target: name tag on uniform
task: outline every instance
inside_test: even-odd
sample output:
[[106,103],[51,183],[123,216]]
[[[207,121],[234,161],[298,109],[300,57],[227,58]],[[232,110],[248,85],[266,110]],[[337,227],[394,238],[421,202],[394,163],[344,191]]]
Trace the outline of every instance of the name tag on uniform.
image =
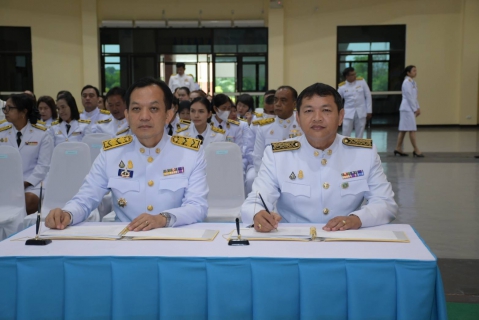
[[131,170],[119,169],[118,172],[118,176],[119,176],[123,178],[133,178],[133,172],[134,174],[133,170]]
[[175,168],[167,169],[163,170],[163,175],[166,176],[171,175],[184,173],[184,167],[179,167]]
[[230,142],[234,142],[234,136],[227,136],[226,139],[226,141]]
[[345,179],[353,178],[357,177],[364,176],[364,171],[362,170],[357,170],[359,171],[354,171],[341,173],[342,178]]
[[81,135],[83,133],[81,132],[73,132],[72,135],[73,136]]
[[34,146],[38,145],[38,142],[25,142],[25,145]]

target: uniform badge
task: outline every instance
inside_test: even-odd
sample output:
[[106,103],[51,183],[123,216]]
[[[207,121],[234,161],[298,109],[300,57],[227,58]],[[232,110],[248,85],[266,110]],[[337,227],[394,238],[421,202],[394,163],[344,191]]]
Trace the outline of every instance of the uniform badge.
[[25,142],[25,145],[34,146],[38,145],[38,142]]
[[226,141],[230,142],[234,142],[234,137],[232,136],[227,136],[226,139]]
[[119,169],[118,170],[118,176],[122,177],[123,178],[133,178],[133,174],[134,174],[133,170]]
[[274,134],[274,130],[271,130],[270,133],[272,136]]
[[299,170],[298,177],[299,179],[303,179],[304,177],[303,171],[301,170]]
[[0,138],[0,142],[8,142],[8,138]]
[[226,125],[228,129],[230,128],[230,124],[229,121]]
[[77,136],[82,134],[82,132],[74,132],[70,135],[75,136]]
[[127,200],[123,198],[119,198],[118,201],[118,205],[123,208],[127,205]]
[[127,168],[129,169],[133,169],[133,162],[130,160],[129,159]]
[[341,187],[343,188],[341,189],[347,189],[349,187],[349,183],[345,182],[346,183],[342,183]]
[[125,165],[123,161],[122,160],[119,164],[119,167],[123,169],[124,167],[125,169]]
[[296,178],[296,174],[295,176],[294,172],[292,172],[289,177],[291,180],[295,180]]
[[163,170],[163,175],[166,176],[177,174],[185,173],[184,172],[184,167],[179,167],[175,168],[167,169]]
[[56,133],[59,135],[63,134],[62,133],[62,131],[60,130]]
[[364,171],[362,170],[357,170],[359,171],[354,171],[341,173],[342,178],[345,179],[353,178],[357,177],[364,176]]
[[296,129],[292,129],[294,130],[290,130],[289,138],[294,138],[302,135],[300,131]]

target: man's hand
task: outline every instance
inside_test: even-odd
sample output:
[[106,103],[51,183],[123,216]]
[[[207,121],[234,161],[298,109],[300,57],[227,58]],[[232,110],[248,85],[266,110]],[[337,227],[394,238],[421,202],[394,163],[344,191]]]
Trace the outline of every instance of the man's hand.
[[160,215],[152,215],[145,213],[143,213],[136,218],[127,226],[130,231],[146,231],[158,228],[161,228],[166,226],[166,219],[164,216]]
[[323,230],[328,231],[342,231],[350,229],[359,229],[362,225],[362,223],[359,217],[355,215],[351,215],[349,216],[339,216],[331,219],[323,228]]
[[69,213],[59,208],[54,208],[56,209],[51,210],[45,220],[45,225],[49,228],[54,229],[58,229],[62,230],[66,228],[71,222],[71,217]]
[[420,109],[418,109],[414,112],[416,117],[418,117],[421,113]]
[[263,210],[257,213],[254,217],[253,221],[255,230],[259,232],[269,232],[274,229],[278,228],[278,223],[282,220],[281,216],[274,212],[270,214],[267,211]]
[[367,113],[367,118],[366,116],[367,121],[371,120],[372,116],[372,113]]

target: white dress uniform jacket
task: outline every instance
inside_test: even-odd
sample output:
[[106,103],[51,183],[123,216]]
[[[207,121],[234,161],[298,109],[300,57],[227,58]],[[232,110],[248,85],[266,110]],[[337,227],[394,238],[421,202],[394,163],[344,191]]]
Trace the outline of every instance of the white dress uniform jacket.
[[97,108],[94,109],[94,110],[90,112],[80,111],[80,119],[83,120],[89,120],[90,122],[90,126],[92,126],[90,134],[91,133],[95,133],[96,131],[95,127],[98,121],[107,120],[112,118],[110,111]]
[[208,208],[207,203],[208,186],[206,180],[206,165],[203,152],[199,140],[185,137],[163,135],[161,141],[154,148],[147,148],[142,145],[135,136],[126,136],[105,141],[103,149],[93,164],[91,169],[78,193],[62,209],[71,212],[74,224],[84,221],[99,204],[108,191],[112,192],[113,208],[120,221],[129,222],[143,213],[147,213],[156,215],[166,211],[171,214],[170,226],[178,226],[200,222],[206,218]]
[[189,125],[184,127],[176,130],[177,135],[182,136],[194,138],[198,139],[197,136],[200,135],[203,137],[203,144],[202,142],[203,149],[211,143],[216,142],[222,142],[226,140],[225,130],[217,128],[212,125],[207,125],[205,132],[201,133],[198,132],[194,124]]
[[193,79],[191,76],[184,74],[181,77],[179,74],[175,74],[170,77],[169,82],[169,87],[173,93],[177,88],[181,87],[185,87],[189,88],[190,91],[194,91],[196,87]]
[[303,135],[303,133],[299,125],[296,120],[295,112],[289,119],[281,119],[278,117],[261,120],[257,123],[255,123],[256,129],[256,136],[253,154],[254,166],[256,172],[259,172],[265,148],[273,142],[276,142]]
[[112,118],[105,120],[98,121],[95,126],[90,125],[86,129],[85,134],[96,133],[104,133],[109,134],[112,138],[117,136],[119,132],[124,132],[125,129],[129,128],[128,120],[125,118],[121,120],[117,120],[116,118],[112,117]]
[[69,123],[71,126],[69,131],[67,135],[66,121],[59,122],[55,121],[49,129],[48,129],[51,136],[53,137],[54,147],[63,142],[81,142],[85,134],[85,132],[90,123],[89,121],[85,120],[73,120]]
[[243,134],[239,121],[236,121],[228,119],[229,120],[225,123],[224,121],[219,122],[214,114],[211,119],[211,123],[216,127],[225,130],[226,140],[227,141],[236,143],[240,148],[243,152],[243,147],[244,143],[243,138]]
[[367,114],[372,112],[372,98],[370,90],[366,82],[362,77],[358,77],[355,82],[350,82],[346,81],[339,84],[338,92],[344,100],[344,108],[345,112],[344,119],[354,119],[356,112],[359,118],[366,118]]
[[410,77],[406,76],[403,82],[402,87],[402,99],[400,107],[400,114],[399,131],[417,131],[415,112],[420,108],[417,98],[417,85],[415,81]]
[[5,120],[5,115],[2,110],[3,107],[5,107],[6,102],[0,99],[0,123],[1,125],[1,121]]
[[39,192],[39,185],[46,177],[50,167],[51,158],[54,147],[52,137],[48,134],[47,129],[39,125],[33,125],[28,122],[26,126],[20,131],[22,134],[20,146],[17,146],[17,131],[13,125],[5,126],[0,129],[0,145],[9,145],[18,149],[22,157],[23,177],[24,181],[29,183],[33,186],[26,189],[26,193],[37,188]]
[[10,123],[5,119],[1,120],[0,121],[0,128],[6,126],[10,125],[12,123]]
[[[242,221],[247,224],[251,224],[255,214],[264,208],[257,193],[261,194],[267,206],[271,209],[276,202],[277,213],[283,217],[282,222],[297,223],[327,223],[332,217],[354,214],[361,219],[362,227],[374,226],[388,223],[393,220],[397,211],[397,205],[394,200],[394,194],[390,184],[387,180],[382,168],[380,159],[371,140],[348,138],[338,135],[329,149],[323,151],[313,148],[304,136],[267,146],[258,177],[254,181],[253,190],[248,196],[241,209]],[[362,205],[364,199],[366,204]]]
[[49,129],[54,121],[57,121],[52,118],[49,119],[45,121],[39,120],[38,119],[37,123],[42,125],[43,126],[48,129],[48,127]]

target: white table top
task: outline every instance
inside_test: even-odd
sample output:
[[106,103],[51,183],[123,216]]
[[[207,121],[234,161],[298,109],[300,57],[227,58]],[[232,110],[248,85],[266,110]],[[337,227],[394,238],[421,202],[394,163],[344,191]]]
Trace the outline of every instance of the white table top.
[[[255,257],[281,258],[366,259],[389,259],[435,261],[435,258],[422,242],[410,226],[403,224],[391,224],[370,228],[377,230],[405,231],[411,243],[365,242],[306,242],[284,241],[250,241],[250,246],[227,246],[226,235],[236,227],[231,223],[201,223],[183,227],[188,228],[211,229],[220,231],[214,241],[162,241],[154,240],[120,241],[92,240],[55,240],[47,246],[26,246],[24,239],[35,236],[35,226],[26,229],[8,239],[0,242],[0,257],[63,256],[143,256],[152,257],[156,256],[167,257],[218,257],[223,258],[230,257],[234,258]],[[288,226],[315,226],[320,229],[324,224],[288,224]]]

